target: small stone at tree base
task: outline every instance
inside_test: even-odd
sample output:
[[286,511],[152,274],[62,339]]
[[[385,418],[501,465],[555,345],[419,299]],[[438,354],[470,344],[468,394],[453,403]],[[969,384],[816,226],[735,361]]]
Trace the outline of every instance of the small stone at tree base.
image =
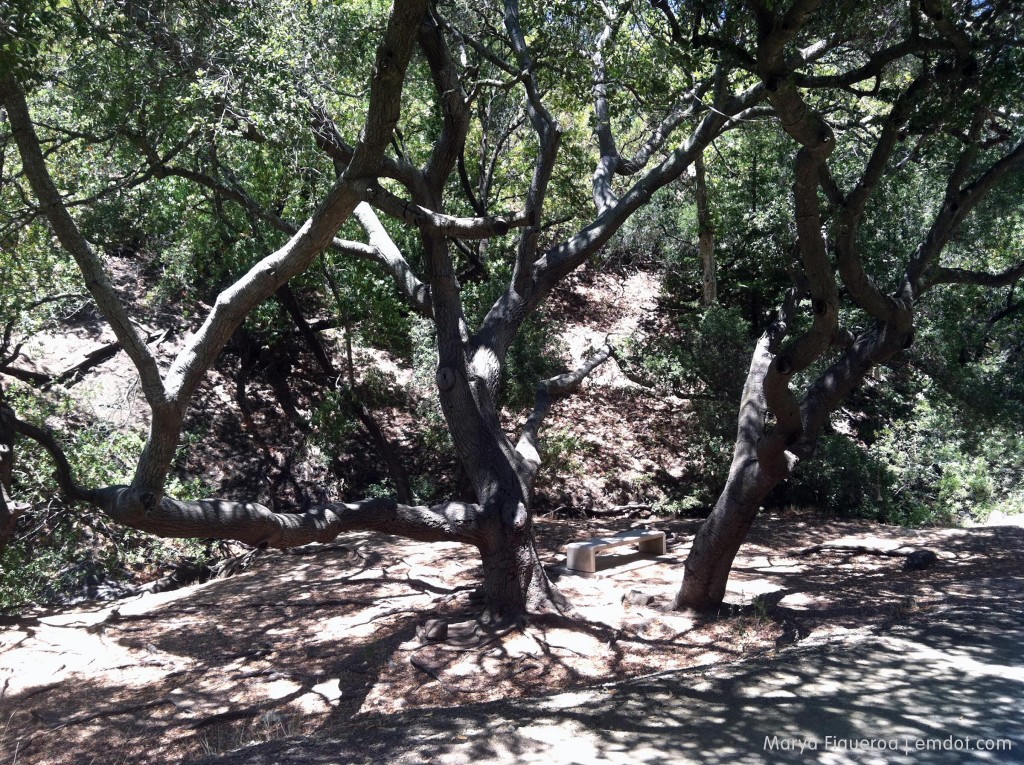
[[445,640],[448,634],[448,623],[440,619],[430,619],[417,628],[417,636],[421,641],[428,642],[437,642]]
[[924,570],[930,567],[936,563],[938,559],[936,553],[930,550],[916,550],[907,556],[904,566],[905,570],[915,571]]
[[623,601],[628,604],[639,606],[647,606],[654,602],[655,598],[654,595],[637,590],[630,590],[624,594]]

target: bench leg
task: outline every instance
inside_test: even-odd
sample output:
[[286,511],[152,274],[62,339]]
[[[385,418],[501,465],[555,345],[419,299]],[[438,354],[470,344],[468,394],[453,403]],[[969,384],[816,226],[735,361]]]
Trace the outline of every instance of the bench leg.
[[639,544],[639,551],[646,554],[663,555],[667,552],[665,535],[663,533],[655,539],[641,541]]
[[574,543],[567,546],[567,569],[579,571],[586,573],[596,573],[596,561],[594,549],[590,545]]

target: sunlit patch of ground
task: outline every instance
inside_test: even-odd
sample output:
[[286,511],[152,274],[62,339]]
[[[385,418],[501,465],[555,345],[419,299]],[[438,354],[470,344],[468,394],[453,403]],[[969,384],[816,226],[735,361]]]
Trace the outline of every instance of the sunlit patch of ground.
[[[954,592],[970,593],[974,581],[1020,575],[1024,531],[1016,527],[912,531],[800,515],[760,519],[738,558],[727,601],[719,615],[699,618],[669,610],[696,521],[653,522],[676,539],[668,554],[654,559],[625,551],[603,559],[595,576],[579,576],[563,570],[565,543],[626,528],[631,521],[539,524],[541,550],[561,588],[579,608],[576,621],[540,620],[521,632],[458,632],[475,614],[468,595],[480,575],[473,549],[452,545],[429,545],[357,533],[330,545],[262,556],[244,574],[179,591],[64,612],[3,619],[0,648],[0,751],[17,754],[16,762],[61,765],[84,762],[164,763],[283,736],[341,731],[354,717],[567,691],[628,677],[772,654],[788,645],[836,640],[867,631],[885,633],[910,620],[925,619]],[[415,629],[429,617],[448,620],[452,632],[445,643],[422,642]],[[936,551],[938,562],[924,571],[905,571],[902,551],[921,548]]]

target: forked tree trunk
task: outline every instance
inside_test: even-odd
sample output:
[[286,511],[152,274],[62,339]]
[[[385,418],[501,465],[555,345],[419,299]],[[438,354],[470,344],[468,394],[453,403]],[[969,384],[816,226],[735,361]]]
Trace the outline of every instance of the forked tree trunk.
[[723,601],[731,567],[764,499],[773,488],[788,477],[800,461],[813,455],[816,443],[832,412],[858,386],[873,367],[888,360],[907,344],[910,333],[908,320],[897,325],[878,324],[860,335],[808,386],[799,406],[799,424],[789,430],[777,422],[773,431],[767,431],[765,425],[769,410],[766,394],[766,379],[770,386],[779,360],[772,351],[771,329],[760,340],[754,353],[743,394],[734,457],[726,485],[713,510],[696,535],[684,568],[684,580],[674,602],[674,608],[702,611],[717,609]]
[[445,409],[457,451],[474,487],[479,505],[483,508],[480,538],[474,541],[480,552],[483,571],[482,593],[487,615],[503,621],[522,621],[530,613],[570,612],[571,606],[545,572],[536,549],[529,493],[534,473],[515,450],[500,427],[488,400],[481,408],[456,397],[442,396],[447,400]]

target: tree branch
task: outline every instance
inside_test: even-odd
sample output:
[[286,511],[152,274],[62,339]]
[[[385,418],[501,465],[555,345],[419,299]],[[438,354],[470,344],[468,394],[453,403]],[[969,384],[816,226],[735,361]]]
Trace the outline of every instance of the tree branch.
[[420,313],[429,318],[432,314],[432,305],[430,288],[418,278],[370,206],[363,201],[354,208],[354,215],[366,232],[374,252],[374,259],[383,264],[391,272],[403,293],[407,295]]
[[12,490],[15,456],[15,437],[13,410],[2,400],[2,390],[0,390],[0,554],[13,534],[19,518],[30,507],[25,503],[15,502],[8,493]]
[[436,212],[401,198],[389,192],[378,184],[372,183],[367,188],[365,196],[367,201],[378,209],[395,218],[415,226],[429,229],[434,232],[449,237],[467,240],[487,239],[507,234],[510,229],[522,227],[528,224],[528,217],[525,212],[519,211],[502,215],[488,215],[477,217],[458,217]]
[[833,75],[808,75],[797,73],[792,76],[797,87],[811,89],[822,89],[836,87],[847,89],[856,84],[865,80],[881,77],[889,65],[904,58],[918,53],[933,52],[939,50],[949,50],[949,46],[941,41],[918,37],[906,40],[882,50],[872,53],[864,64],[856,68]]
[[946,13],[945,4],[938,0],[920,0],[919,8],[931,21],[935,28],[954,48],[959,59],[967,61],[973,54],[971,38],[953,22]]
[[167,394],[174,404],[173,411],[154,413],[150,436],[139,462],[132,485],[140,492],[158,490],[162,485],[175,450],[182,419],[196,387],[225,344],[250,311],[295,275],[304,271],[321,251],[332,243],[334,234],[359,203],[363,184],[377,173],[399,117],[405,72],[426,8],[426,0],[408,0],[393,6],[382,44],[378,48],[361,142],[356,148],[343,176],[337,181],[315,213],[284,246],[263,259],[219,295],[206,320],[175,359],[166,377]]
[[606,11],[606,22],[601,32],[596,38],[591,58],[593,70],[592,77],[592,95],[594,103],[595,125],[594,132],[598,140],[599,157],[592,179],[593,200],[598,214],[602,214],[615,200],[612,190],[612,181],[618,167],[621,163],[621,159],[612,130],[608,95],[607,76],[604,60],[604,47],[613,37],[621,23],[610,11]]
[[419,38],[419,43],[430,69],[436,93],[440,101],[442,114],[442,127],[440,135],[434,143],[431,154],[423,173],[426,184],[438,198],[443,188],[463,151],[470,122],[469,101],[462,84],[457,67],[432,11],[428,11],[424,19]]
[[92,491],[79,485],[74,479],[71,467],[63,450],[49,430],[19,419],[11,407],[0,399],[0,442],[8,442],[12,445],[11,452],[13,456],[13,441],[12,434],[19,434],[36,442],[49,453],[55,464],[55,477],[62,493],[68,501],[92,501],[94,495]]
[[212,499],[181,501],[165,497],[156,505],[150,505],[141,512],[124,500],[128,487],[109,487],[94,492],[93,503],[117,522],[163,537],[224,539],[237,541],[257,547],[288,548],[316,542],[327,543],[346,531],[374,531],[426,542],[452,541],[472,544],[483,538],[479,523],[483,511],[477,505],[455,502],[442,503],[431,507],[405,505],[389,499],[370,499],[352,503],[331,503],[312,508],[302,513],[276,513],[260,503]]
[[[775,356],[763,378],[763,395],[778,425],[758,446],[759,459],[776,460],[800,437],[803,427],[798,401],[789,386],[793,375],[807,368],[830,347],[838,325],[839,300],[838,289],[822,232],[822,220],[818,193],[822,167],[835,148],[835,133],[817,111],[811,107],[790,79],[784,53],[787,43],[795,36],[817,4],[816,0],[796,0],[781,20],[759,18],[761,33],[757,54],[757,72],[769,91],[768,98],[778,114],[782,127],[801,147],[797,154],[793,189],[797,242],[811,299],[813,322],[810,328],[792,341]],[[782,469],[782,464],[765,468],[774,473]]]
[[18,146],[24,171],[44,213],[62,246],[72,255],[97,305],[137,369],[147,401],[154,411],[165,408],[169,402],[156,361],[107,277],[102,263],[69,214],[47,168],[31,118],[23,89],[11,73],[0,79],[0,101],[6,105],[13,135]]
[[663,147],[674,130],[687,119],[693,116],[701,109],[706,108],[701,100],[714,81],[709,79],[684,96],[676,106],[669,110],[645,142],[632,157],[623,161],[617,169],[619,175],[633,175],[645,168],[653,155]]
[[[382,249],[373,244],[369,246],[335,237],[330,244],[330,249],[342,254],[378,263],[391,275],[400,291],[416,311],[426,316],[430,316],[429,290],[413,272],[405,259],[400,254],[396,257],[397,249]],[[181,177],[207,188],[224,198],[234,202],[283,233],[294,236],[299,230],[299,226],[272,213],[259,204],[241,189],[228,187],[207,174],[176,166],[162,166],[160,172],[165,175]],[[450,219],[455,221],[454,228],[464,224],[466,220],[475,221],[475,219]],[[430,215],[445,219],[451,217],[430,213]],[[399,204],[410,205],[399,199]],[[391,208],[398,209],[394,203]]]
[[118,522],[162,537],[225,539],[261,547],[285,548],[332,540],[345,531],[359,530],[376,531],[427,542],[448,541],[475,543],[482,535],[479,523],[482,512],[478,505],[450,502],[429,507],[405,505],[389,499],[370,499],[352,503],[329,503],[298,514],[276,513],[259,503],[213,499],[181,501],[163,496],[157,504],[155,494],[144,495],[140,504],[131,487],[115,486],[89,490],[76,482],[64,451],[48,430],[20,420],[5,402],[0,401],[0,443],[13,442],[12,433],[21,434],[39,443],[54,459],[58,484],[66,500],[90,502]]
[[537,261],[535,278],[539,292],[547,289],[564,274],[571,271],[606,243],[632,213],[648,201],[655,192],[679,177],[718,135],[732,116],[762,101],[766,94],[765,86],[759,83],[738,94],[722,98],[701,120],[687,140],[658,165],[641,176],[631,188],[592,223],[568,240],[551,248]]
[[541,463],[539,451],[539,434],[540,428],[554,400],[564,397],[575,391],[586,377],[613,355],[613,348],[608,342],[586,359],[576,370],[541,381],[537,387],[534,411],[529,415],[515,449],[529,466],[531,477],[535,474]]
[[[333,162],[340,175],[349,164],[354,154],[355,148],[346,143],[325,108],[315,103],[311,108],[311,128],[317,145]],[[418,171],[410,164],[386,155],[381,158],[380,175],[397,181],[407,188],[413,188],[418,181]]]
[[666,157],[660,164],[644,173],[627,192],[591,223],[569,239],[545,251],[534,263],[528,289],[522,292],[516,284],[504,292],[490,308],[477,333],[478,344],[492,348],[499,358],[503,357],[521,323],[560,279],[580,265],[604,245],[634,212],[650,200],[654,193],[679,177],[730,121],[731,117],[761,102],[766,94],[765,85],[758,83],[740,93],[727,98],[723,95],[720,102],[704,116],[685,142]]
[[[916,299],[928,286],[928,281],[922,277],[932,266],[947,243],[962,221],[982,200],[993,187],[1010,173],[1019,171],[1024,163],[1024,140],[1013,149],[1002,156],[966,187],[959,189],[952,185],[948,187],[943,203],[936,215],[925,238],[917,248],[909,263],[904,279],[900,287],[901,293],[905,298]],[[961,155],[968,154],[972,156],[977,152],[974,144],[966,146]],[[957,166],[964,164],[958,161]]]
[[900,132],[933,80],[930,72],[924,72],[917,77],[897,99],[886,118],[874,149],[856,187],[840,202],[833,226],[834,242],[839,270],[844,284],[857,304],[876,320],[889,322],[899,320],[907,322],[906,305],[880,290],[867,274],[857,246],[857,235],[866,205],[872,193],[876,190],[899,139]]
[[533,265],[536,257],[548,184],[552,175],[562,135],[562,129],[544,105],[533,73],[534,65],[520,25],[518,0],[505,0],[504,23],[511,40],[513,50],[522,73],[522,80],[527,97],[527,111],[540,145],[527,197],[525,208],[529,223],[520,237],[513,277],[513,286],[519,294],[525,293],[533,276]]
[[[686,43],[681,27],[676,16],[667,0],[651,0],[651,6],[661,11],[664,16],[669,27],[672,41],[676,44],[681,46]],[[694,31],[695,36],[698,30],[695,24]]]
[[1009,286],[1024,277],[1024,261],[1017,264],[997,273],[993,273],[956,268],[936,267],[930,270],[926,277],[926,289],[942,284],[966,284],[993,287]]

